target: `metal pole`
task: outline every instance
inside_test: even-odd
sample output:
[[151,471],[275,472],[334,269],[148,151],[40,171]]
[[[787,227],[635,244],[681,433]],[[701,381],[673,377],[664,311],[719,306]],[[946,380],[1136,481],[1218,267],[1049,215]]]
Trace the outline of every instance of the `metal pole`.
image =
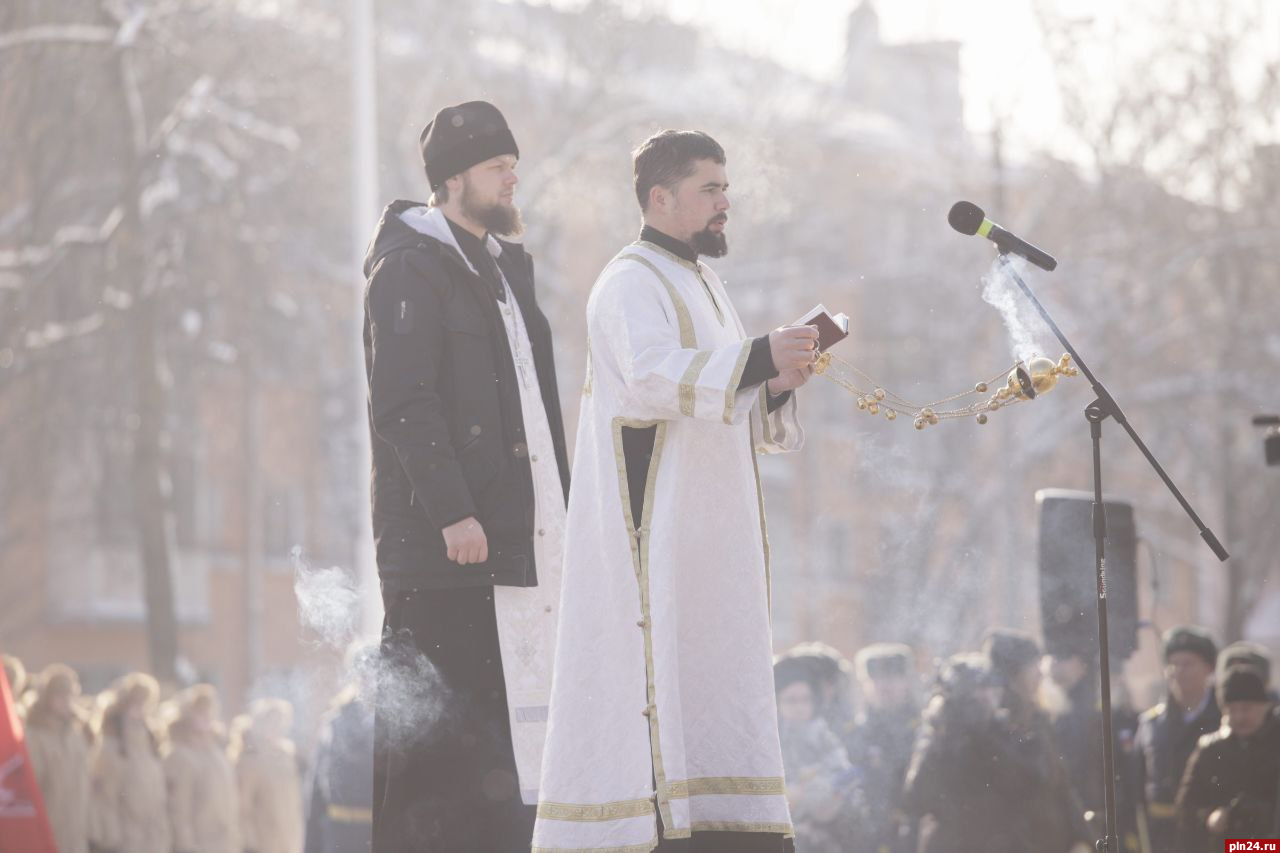
[[[350,0],[350,20],[352,71],[352,149],[351,268],[354,310],[351,343],[358,381],[353,389],[356,417],[351,426],[355,431],[355,469],[349,474],[362,483],[371,467],[371,454],[366,416],[365,370],[363,346],[364,280],[362,267],[366,244],[378,218],[378,136],[377,129],[375,0]],[[363,486],[358,489],[356,532],[354,539],[353,566],[362,604],[361,620],[365,634],[378,635],[382,609],[374,558],[369,487]]]

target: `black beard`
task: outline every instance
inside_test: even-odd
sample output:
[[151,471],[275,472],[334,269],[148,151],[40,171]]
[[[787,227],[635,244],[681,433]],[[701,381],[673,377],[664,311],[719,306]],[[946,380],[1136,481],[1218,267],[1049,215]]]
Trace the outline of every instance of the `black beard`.
[[476,204],[468,186],[464,187],[460,205],[463,215],[482,226],[491,234],[506,237],[517,237],[524,233],[524,225],[518,208],[513,205],[506,205],[501,202],[482,207]]
[[708,227],[694,234],[690,242],[692,246],[699,255],[714,258],[724,257],[728,251],[727,240],[724,232],[714,232]]

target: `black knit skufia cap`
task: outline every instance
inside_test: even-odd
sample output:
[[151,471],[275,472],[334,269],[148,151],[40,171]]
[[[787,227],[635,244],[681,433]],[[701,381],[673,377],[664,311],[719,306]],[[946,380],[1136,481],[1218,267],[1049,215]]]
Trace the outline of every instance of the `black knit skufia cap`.
[[435,191],[449,179],[477,164],[498,156],[507,155],[519,156],[518,147],[502,113],[493,105],[484,101],[472,101],[441,109],[425,127],[420,136],[420,146],[426,172],[431,189]]

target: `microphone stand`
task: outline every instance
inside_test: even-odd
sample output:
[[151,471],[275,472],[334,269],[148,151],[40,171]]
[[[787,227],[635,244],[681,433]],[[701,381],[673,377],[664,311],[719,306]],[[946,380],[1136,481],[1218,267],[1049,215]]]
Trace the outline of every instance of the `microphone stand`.
[[1094,493],[1092,518],[1095,544],[1095,560],[1102,711],[1106,838],[1096,841],[1095,848],[1100,853],[1119,853],[1117,822],[1108,622],[1108,606],[1105,552],[1106,524],[1102,485],[1101,440],[1103,422],[1109,418],[1120,424],[1198,529],[1202,538],[1220,561],[1228,560],[1228,554],[1212,531],[1206,526],[1127,420],[1109,392],[1094,375],[1013,266],[1006,251],[1000,250],[997,262],[1031,302],[1065,349],[1080,372],[1090,383],[1096,399],[1086,407],[1084,414],[1090,428]]

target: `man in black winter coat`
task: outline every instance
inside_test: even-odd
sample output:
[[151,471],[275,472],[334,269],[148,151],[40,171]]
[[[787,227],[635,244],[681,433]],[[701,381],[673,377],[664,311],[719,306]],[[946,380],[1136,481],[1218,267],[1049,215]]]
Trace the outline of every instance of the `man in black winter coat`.
[[1271,699],[1261,672],[1253,667],[1237,664],[1220,674],[1216,692],[1223,711],[1223,726],[1217,731],[1203,736],[1188,763],[1177,798],[1178,853],[1205,853],[1222,850],[1225,838],[1253,839],[1275,838],[1277,786],[1280,781],[1280,722],[1274,718]]
[[910,647],[901,644],[877,643],[860,649],[855,659],[856,673],[865,704],[846,740],[849,758],[864,796],[862,802],[864,809],[859,821],[861,833],[855,853],[915,853],[918,847],[915,828],[901,810],[902,790],[918,732],[920,716],[916,691],[913,653]]
[[306,824],[304,853],[361,853],[370,849],[372,812],[373,717],[370,709],[355,689],[349,689],[341,693],[323,720],[312,772]]
[[532,260],[519,244],[498,238],[521,233],[520,215],[514,203],[518,148],[502,114],[489,103],[476,101],[442,109],[422,133],[421,146],[432,197],[428,204],[398,200],[386,208],[370,246],[364,270],[368,279],[364,333],[372,447],[373,525],[385,612],[377,706],[373,846],[378,853],[457,850],[512,851],[529,849],[554,641],[561,545],[569,472],[548,321],[535,300]]
[[1136,741],[1137,766],[1143,798],[1142,805],[1151,851],[1173,851],[1177,832],[1175,801],[1187,762],[1201,737],[1218,729],[1221,719],[1221,712],[1215,698],[1212,681],[1218,648],[1209,634],[1197,626],[1186,625],[1170,629],[1164,636],[1165,675],[1168,687],[1167,699],[1141,715]]
[[984,640],[984,655],[955,655],[940,673],[938,687],[925,712],[924,722],[907,775],[902,801],[907,813],[920,818],[920,853],[1079,853],[1092,847],[1090,836],[1054,745],[1048,717],[1034,705],[1040,650],[1032,638],[1017,631],[995,630]]

